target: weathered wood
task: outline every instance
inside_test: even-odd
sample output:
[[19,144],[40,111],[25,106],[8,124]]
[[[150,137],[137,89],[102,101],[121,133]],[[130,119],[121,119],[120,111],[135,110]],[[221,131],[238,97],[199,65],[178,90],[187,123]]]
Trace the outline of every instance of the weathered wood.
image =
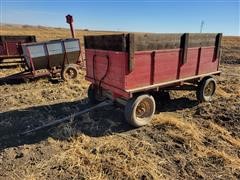
[[131,72],[133,70],[134,66],[134,56],[135,48],[134,44],[135,40],[134,38],[134,34],[130,33],[128,38],[129,42],[128,41],[129,46],[128,47],[128,51],[129,61],[128,60],[129,64],[128,62],[129,72]]
[[84,36],[84,40],[85,48],[88,49],[100,49],[104,50],[121,51],[127,51],[127,35],[125,34],[120,34],[118,35],[106,35],[88,36]]
[[133,89],[128,89],[127,92],[133,93],[140,92],[144,90],[145,91],[151,89],[153,89],[159,87],[166,87],[172,85],[176,83],[183,82],[195,79],[204,77],[214,75],[218,75],[222,72],[220,71],[217,71],[213,72],[199,75],[191,76],[192,77],[183,78],[175,80],[165,82],[151,85],[141,87]]
[[0,43],[2,42],[13,41],[17,41],[26,43],[31,42],[36,42],[36,37],[31,35],[21,36],[13,36],[5,35],[1,35],[0,38]]
[[181,40],[181,44],[180,46],[182,50],[181,58],[182,62],[182,64],[185,64],[187,61],[187,55],[189,43],[189,33],[186,33],[182,35]]
[[[130,48],[134,48],[135,51],[156,50],[165,49],[172,49],[181,48],[181,38],[183,34],[179,33],[179,34],[170,34],[163,33],[159,34],[155,33],[127,33],[123,34],[108,35],[94,36],[84,36],[85,44],[85,48],[88,49],[110,50],[115,51],[122,51],[127,52]],[[199,47],[216,46],[216,38],[217,34],[213,33],[189,33],[188,47]],[[129,43],[132,42],[128,39],[130,38],[129,34],[134,34],[134,44],[130,45],[135,47],[129,47]]]
[[216,37],[216,41],[215,46],[216,47],[215,52],[215,59],[219,58],[220,56],[221,43],[222,39],[222,33],[218,33]]

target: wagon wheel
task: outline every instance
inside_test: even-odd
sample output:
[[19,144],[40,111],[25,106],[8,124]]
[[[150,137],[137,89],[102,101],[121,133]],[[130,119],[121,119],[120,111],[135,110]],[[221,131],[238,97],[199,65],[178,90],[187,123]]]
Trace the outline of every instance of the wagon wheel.
[[88,89],[88,97],[90,101],[92,104],[96,104],[101,102],[105,100],[107,98],[103,96],[99,93],[101,93],[100,90],[97,89],[96,86],[95,86],[92,84],[91,84]]
[[70,80],[71,79],[75,79],[77,77],[78,73],[78,71],[75,65],[69,65],[67,66],[63,69],[63,70],[61,74],[62,79],[66,81]]
[[216,82],[213,78],[209,77],[210,78],[205,78],[199,82],[198,88],[196,92],[197,98],[200,102],[207,102],[212,100],[212,96],[215,94],[216,86]]
[[155,106],[155,101],[153,97],[145,94],[146,95],[141,95],[129,101],[125,107],[125,117],[128,123],[136,127],[138,127],[143,126],[147,124],[151,121],[153,116],[155,112],[156,104]]

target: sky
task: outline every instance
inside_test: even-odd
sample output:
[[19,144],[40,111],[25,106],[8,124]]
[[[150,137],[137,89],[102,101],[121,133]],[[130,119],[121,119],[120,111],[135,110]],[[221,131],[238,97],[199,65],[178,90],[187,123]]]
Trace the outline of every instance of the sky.
[[65,21],[65,15],[69,14],[73,15],[75,28],[94,30],[105,30],[143,32],[158,32],[162,33],[187,32],[200,32],[201,21],[204,21],[202,32],[221,32],[227,35],[236,35],[240,36],[240,0],[167,0],[148,0],[150,1],[134,0],[130,1],[124,0],[107,0],[99,1],[95,0],[91,1],[78,0],[54,0],[50,1],[44,0],[0,0],[0,23],[37,25],[59,27],[68,27]]

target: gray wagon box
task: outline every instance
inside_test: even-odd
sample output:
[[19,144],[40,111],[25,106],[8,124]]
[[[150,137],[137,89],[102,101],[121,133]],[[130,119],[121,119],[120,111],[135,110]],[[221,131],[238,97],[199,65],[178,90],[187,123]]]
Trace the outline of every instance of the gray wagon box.
[[55,67],[63,67],[63,65],[68,64],[76,64],[79,59],[80,53],[80,44],[79,39],[58,39],[60,40],[45,41],[47,42],[31,43],[23,44],[22,47],[23,51],[23,55],[26,61],[27,66],[31,69],[37,70],[42,69],[51,69]]

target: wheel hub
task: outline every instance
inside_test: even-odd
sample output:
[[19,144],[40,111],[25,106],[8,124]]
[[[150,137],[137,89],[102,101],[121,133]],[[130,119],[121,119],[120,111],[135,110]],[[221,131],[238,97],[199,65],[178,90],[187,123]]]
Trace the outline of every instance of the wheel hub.
[[75,73],[74,72],[72,69],[69,69],[66,73],[67,77],[69,78],[73,78]]
[[214,83],[213,82],[209,82],[206,86],[204,92],[205,96],[212,96],[212,95],[214,91]]
[[151,112],[151,105],[147,100],[143,100],[142,103],[141,101],[137,107],[136,112],[137,117],[140,118],[148,117]]

